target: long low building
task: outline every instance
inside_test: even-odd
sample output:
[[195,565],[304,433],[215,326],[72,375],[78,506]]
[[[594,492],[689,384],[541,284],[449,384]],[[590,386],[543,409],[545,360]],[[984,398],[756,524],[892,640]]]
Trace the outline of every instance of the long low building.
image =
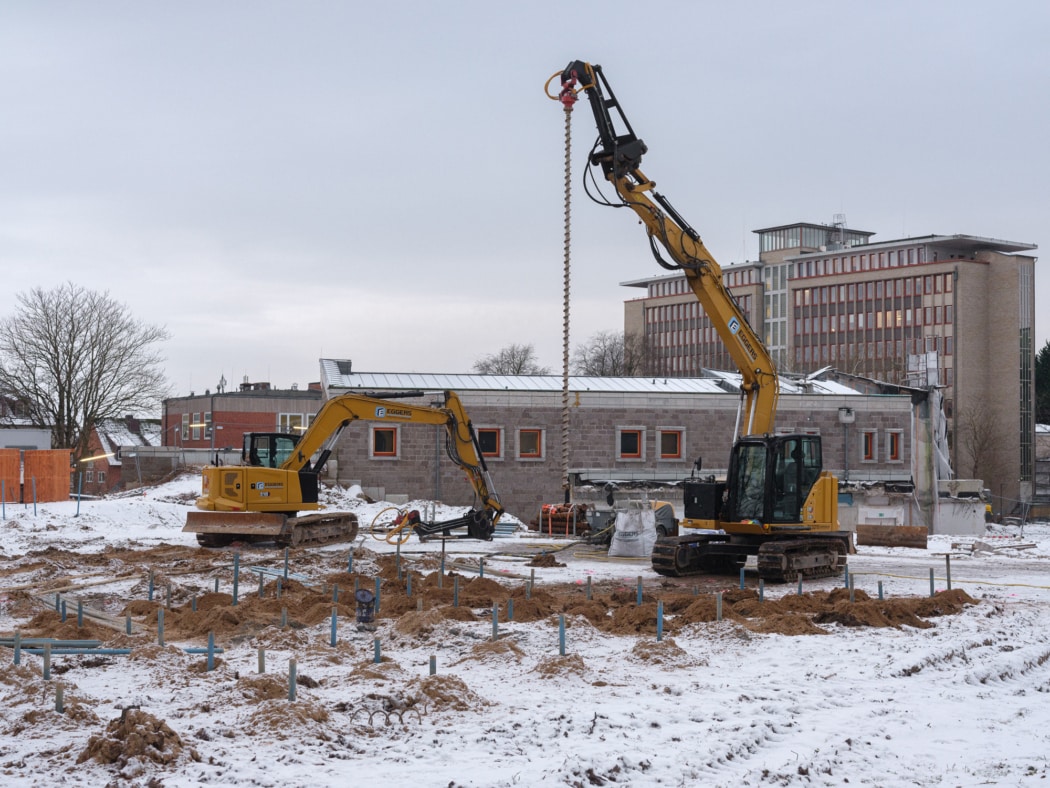
[[[423,397],[404,401],[438,403],[446,389],[458,393],[473,423],[494,482],[507,511],[522,519],[534,519],[543,504],[564,502],[567,484],[571,495],[581,487],[612,482],[676,481],[690,476],[699,457],[704,473],[724,474],[728,462],[739,405],[739,375],[714,371],[700,378],[623,378],[569,377],[567,403],[561,376],[529,376],[356,372],[348,360],[321,359],[322,388],[327,399],[348,392],[364,393],[423,392]],[[851,481],[908,481],[912,476],[910,461],[915,442],[912,399],[908,394],[865,394],[842,384],[813,377],[783,380],[778,415],[778,431],[821,434],[826,468]],[[434,427],[371,422],[350,424],[336,447],[334,472],[341,484],[357,483],[377,498],[430,498],[454,505],[470,505],[473,495],[461,472],[444,455],[443,431]]]

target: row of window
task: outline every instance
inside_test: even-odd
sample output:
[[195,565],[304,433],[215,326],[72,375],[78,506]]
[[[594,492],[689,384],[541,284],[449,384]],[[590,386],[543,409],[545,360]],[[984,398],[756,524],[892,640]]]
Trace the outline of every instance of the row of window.
[[[647,289],[648,297],[661,297],[685,294],[692,291],[685,277],[679,277],[649,283]],[[723,284],[729,288],[756,284],[755,267],[749,266],[745,268],[723,270]]]
[[939,274],[855,283],[795,289],[795,305],[799,306],[861,300],[865,299],[870,300],[887,297],[904,297],[916,295],[934,295],[953,292],[953,279],[951,273]]
[[[633,461],[644,461],[647,456],[646,438],[647,430],[643,427],[623,427],[616,430],[615,457],[620,460]],[[545,429],[529,427],[514,430],[516,444],[512,449],[514,457],[519,460],[542,460],[546,458]],[[377,459],[399,459],[401,455],[400,426],[384,426],[371,426],[370,457]],[[671,461],[684,459],[684,447],[685,429],[678,427],[661,427],[656,430],[656,451],[658,459]],[[475,430],[481,455],[488,460],[505,460],[509,454],[505,442],[505,430],[501,427],[480,427]]]
[[843,227],[826,227],[792,226],[759,233],[761,251],[765,252],[804,247],[817,248],[836,242],[846,247],[851,247],[866,244],[872,233],[849,230]]
[[[892,463],[903,462],[903,430],[886,430],[884,443],[885,461]],[[879,461],[879,437],[878,430],[872,429],[861,430],[861,462],[872,463]]]
[[830,333],[869,329],[898,328],[915,326],[946,325],[953,325],[954,312],[952,305],[932,307],[857,312],[808,317],[795,317],[795,335],[818,333]]
[[838,274],[861,271],[876,270],[925,263],[925,248],[921,246],[858,254],[851,254],[812,260],[800,261],[796,264],[796,278]]
[[212,432],[212,414],[209,412],[199,413],[186,413],[182,414],[181,421],[181,439],[183,442],[187,440],[201,440],[203,430],[203,439],[210,439]]
[[[711,320],[698,301],[672,304],[650,307],[645,310],[645,322],[652,327],[648,330],[652,333],[657,333],[682,329],[693,329],[712,325]],[[739,308],[750,321],[751,315],[751,296],[746,294],[733,297]]]
[[[181,440],[210,440],[212,433],[212,412],[196,412],[194,413],[185,413],[181,415]],[[290,433],[301,433],[307,429],[312,421],[314,414],[306,413],[278,413],[276,431]]]

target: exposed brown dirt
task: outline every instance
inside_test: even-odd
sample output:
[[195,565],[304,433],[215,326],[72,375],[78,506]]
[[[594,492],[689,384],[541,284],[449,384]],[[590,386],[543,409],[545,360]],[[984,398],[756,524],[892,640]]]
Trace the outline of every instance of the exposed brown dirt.
[[[92,759],[104,764],[115,764],[122,767],[133,759],[147,760],[159,764],[171,764],[178,760],[184,749],[184,744],[180,736],[164,722],[139,709],[126,709],[120,717],[108,723],[105,734],[90,737],[87,745],[78,757],[77,764]],[[189,753],[191,758],[198,759],[197,753],[190,748]]]
[[[130,637],[86,618],[80,628],[68,606],[64,624],[55,610],[39,610],[21,630],[24,636],[103,640],[107,645],[143,647],[156,640],[158,613],[164,607],[165,637],[171,640],[205,640],[211,632],[219,644],[258,638],[272,642],[330,619],[334,610],[339,621],[356,620],[355,588],[374,590],[376,574],[382,579],[378,620],[392,620],[396,631],[409,637],[427,638],[449,621],[471,621],[487,617],[487,611],[498,604],[500,621],[510,621],[509,600],[513,600],[513,622],[534,622],[564,614],[569,627],[583,620],[600,631],[620,635],[652,635],[656,632],[657,601],[663,602],[665,633],[718,620],[715,593],[687,593],[678,585],[645,586],[641,606],[637,603],[637,588],[618,583],[594,584],[588,600],[581,584],[556,584],[527,591],[524,582],[419,571],[429,560],[400,557],[400,580],[397,556],[355,551],[355,574],[336,571],[346,560],[339,555],[298,551],[290,559],[298,575],[309,565],[324,581],[309,586],[290,578],[265,580],[260,597],[254,575],[242,570],[237,606],[233,604],[228,553],[165,545],[145,550],[115,549],[91,556],[48,549],[4,570],[11,577],[59,564],[105,567],[118,576],[132,568],[141,575],[153,569],[156,588],[162,578],[177,585],[170,607],[155,594],[154,600],[129,598],[117,608],[99,592],[98,597],[119,617],[130,616],[146,634]],[[754,589],[728,589],[722,593],[721,616],[755,632],[794,635],[827,633],[827,626],[929,628],[931,618],[954,614],[976,602],[963,591],[954,590],[927,597],[876,600],[856,589],[852,603],[847,589],[786,595],[760,602]],[[194,574],[205,577],[206,591],[176,578]],[[32,603],[27,591],[7,592],[22,607]],[[219,575],[224,589],[216,594],[211,588],[210,577]],[[457,584],[459,605],[453,604]]]

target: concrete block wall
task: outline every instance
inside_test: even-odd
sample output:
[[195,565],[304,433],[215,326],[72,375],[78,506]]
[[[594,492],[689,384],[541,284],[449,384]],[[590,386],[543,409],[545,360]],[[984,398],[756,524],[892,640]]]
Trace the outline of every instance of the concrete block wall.
[[[585,469],[608,478],[628,478],[632,473],[653,478],[687,478],[697,457],[702,457],[705,472],[724,473],[728,462],[736,416],[736,395],[629,395],[575,391],[570,398],[569,435],[569,473]],[[458,391],[475,428],[502,429],[501,457],[485,458],[495,488],[508,512],[524,520],[535,519],[543,503],[560,503],[565,499],[562,451],[562,409],[560,393]],[[785,429],[818,430],[823,439],[825,468],[839,472],[844,466],[845,443],[849,443],[851,478],[909,478],[911,445],[911,404],[908,396],[792,396],[782,397],[778,421]],[[463,472],[445,456],[443,427],[404,425],[399,429],[398,458],[370,458],[371,424],[356,422],[345,430],[335,450],[340,483],[358,481],[365,488],[382,488],[387,495],[405,495],[409,499],[437,499],[449,505],[470,505],[474,498]],[[876,463],[859,463],[859,429],[879,429],[880,448],[885,430],[901,430],[905,463],[886,463],[884,450]],[[645,451],[643,460],[618,459],[617,429],[638,428],[645,430]],[[684,430],[683,454],[680,460],[660,460],[656,438],[661,427]],[[543,429],[544,455],[542,460],[518,458],[518,429]],[[856,421],[849,426],[848,440],[839,418],[839,407],[853,407]]]

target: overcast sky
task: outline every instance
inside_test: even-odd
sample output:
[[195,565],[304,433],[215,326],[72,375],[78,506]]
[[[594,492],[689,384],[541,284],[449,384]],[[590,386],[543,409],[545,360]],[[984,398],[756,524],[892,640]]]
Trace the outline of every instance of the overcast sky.
[[[541,363],[561,372],[562,329],[564,114],[542,91],[547,78],[575,58],[601,64],[634,129],[650,148],[642,168],[697,231],[722,265],[758,258],[754,229],[798,221],[831,223],[836,213],[880,240],[935,233],[974,235],[1047,245],[1050,120],[1050,4],[1044,2],[620,2],[535,3],[483,2],[65,2],[5,0],[0,9],[0,315],[12,313],[16,293],[70,281],[112,294],[143,321],[166,326],[173,338],[163,346],[173,393],[180,395],[247,378],[283,387],[319,380],[319,357],[350,358],[360,371],[467,372],[475,360],[513,342],[533,342]],[[582,194],[581,172],[596,129],[583,102],[573,115],[572,345],[602,330],[623,330],[623,301],[641,294],[618,283],[659,273],[642,230],[626,212],[598,208]],[[1048,340],[1050,275],[1037,264],[1037,346]]]

